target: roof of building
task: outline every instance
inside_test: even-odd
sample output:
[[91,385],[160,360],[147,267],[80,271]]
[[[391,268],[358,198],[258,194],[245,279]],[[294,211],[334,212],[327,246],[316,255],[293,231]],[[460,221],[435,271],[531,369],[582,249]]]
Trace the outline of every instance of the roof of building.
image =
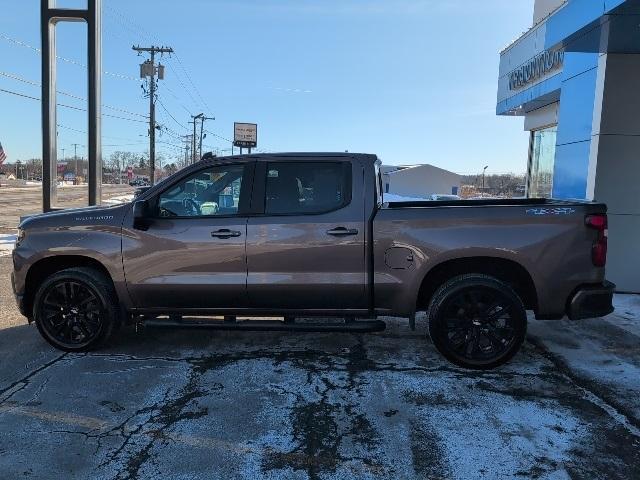
[[390,170],[384,171],[385,174],[394,175],[394,174],[405,173],[409,172],[414,173],[415,169],[423,168],[434,169],[446,173],[454,175],[459,175],[454,172],[429,164],[417,164],[415,165],[397,165],[399,166],[391,165],[383,165],[383,171],[387,168],[395,168],[394,170]]

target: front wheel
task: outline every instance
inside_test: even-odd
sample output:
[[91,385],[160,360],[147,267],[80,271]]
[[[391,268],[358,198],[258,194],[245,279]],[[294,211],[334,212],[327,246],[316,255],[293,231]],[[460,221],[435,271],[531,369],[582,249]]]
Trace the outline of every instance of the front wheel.
[[444,284],[435,292],[429,307],[429,332],[434,345],[442,355],[455,364],[465,368],[476,369],[491,369],[503,364],[510,360],[520,348],[525,338],[527,321],[525,308],[520,298],[509,285],[493,277],[480,274],[469,274],[455,277]]
[[51,275],[42,284],[36,293],[34,301],[34,319],[39,331],[46,341],[58,349],[69,352],[86,351],[96,348],[108,339],[118,321],[118,303],[110,280],[96,270],[88,268],[70,268]]

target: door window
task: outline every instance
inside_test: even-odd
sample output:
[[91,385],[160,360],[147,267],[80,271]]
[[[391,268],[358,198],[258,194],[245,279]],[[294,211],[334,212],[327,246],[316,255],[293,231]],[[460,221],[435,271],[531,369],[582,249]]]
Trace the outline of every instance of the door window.
[[329,212],[343,207],[349,204],[351,199],[351,162],[308,162],[275,162],[267,164],[265,214],[312,214]]
[[193,217],[234,215],[238,213],[243,184],[244,166],[235,164],[212,167],[199,171],[175,184],[159,196],[158,203],[158,214],[162,217]]

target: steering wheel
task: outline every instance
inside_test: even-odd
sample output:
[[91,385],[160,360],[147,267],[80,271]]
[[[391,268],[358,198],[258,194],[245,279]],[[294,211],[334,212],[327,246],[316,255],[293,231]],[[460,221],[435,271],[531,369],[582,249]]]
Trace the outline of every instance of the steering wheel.
[[200,216],[201,212],[199,204],[191,197],[187,197],[182,200],[183,207],[185,211],[188,216]]

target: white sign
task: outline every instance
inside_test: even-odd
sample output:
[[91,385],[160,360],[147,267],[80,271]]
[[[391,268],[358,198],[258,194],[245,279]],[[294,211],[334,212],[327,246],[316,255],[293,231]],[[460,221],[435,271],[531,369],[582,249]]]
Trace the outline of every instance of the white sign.
[[234,125],[234,145],[238,147],[242,147],[253,148],[257,146],[257,124],[247,123],[237,123],[237,121]]

